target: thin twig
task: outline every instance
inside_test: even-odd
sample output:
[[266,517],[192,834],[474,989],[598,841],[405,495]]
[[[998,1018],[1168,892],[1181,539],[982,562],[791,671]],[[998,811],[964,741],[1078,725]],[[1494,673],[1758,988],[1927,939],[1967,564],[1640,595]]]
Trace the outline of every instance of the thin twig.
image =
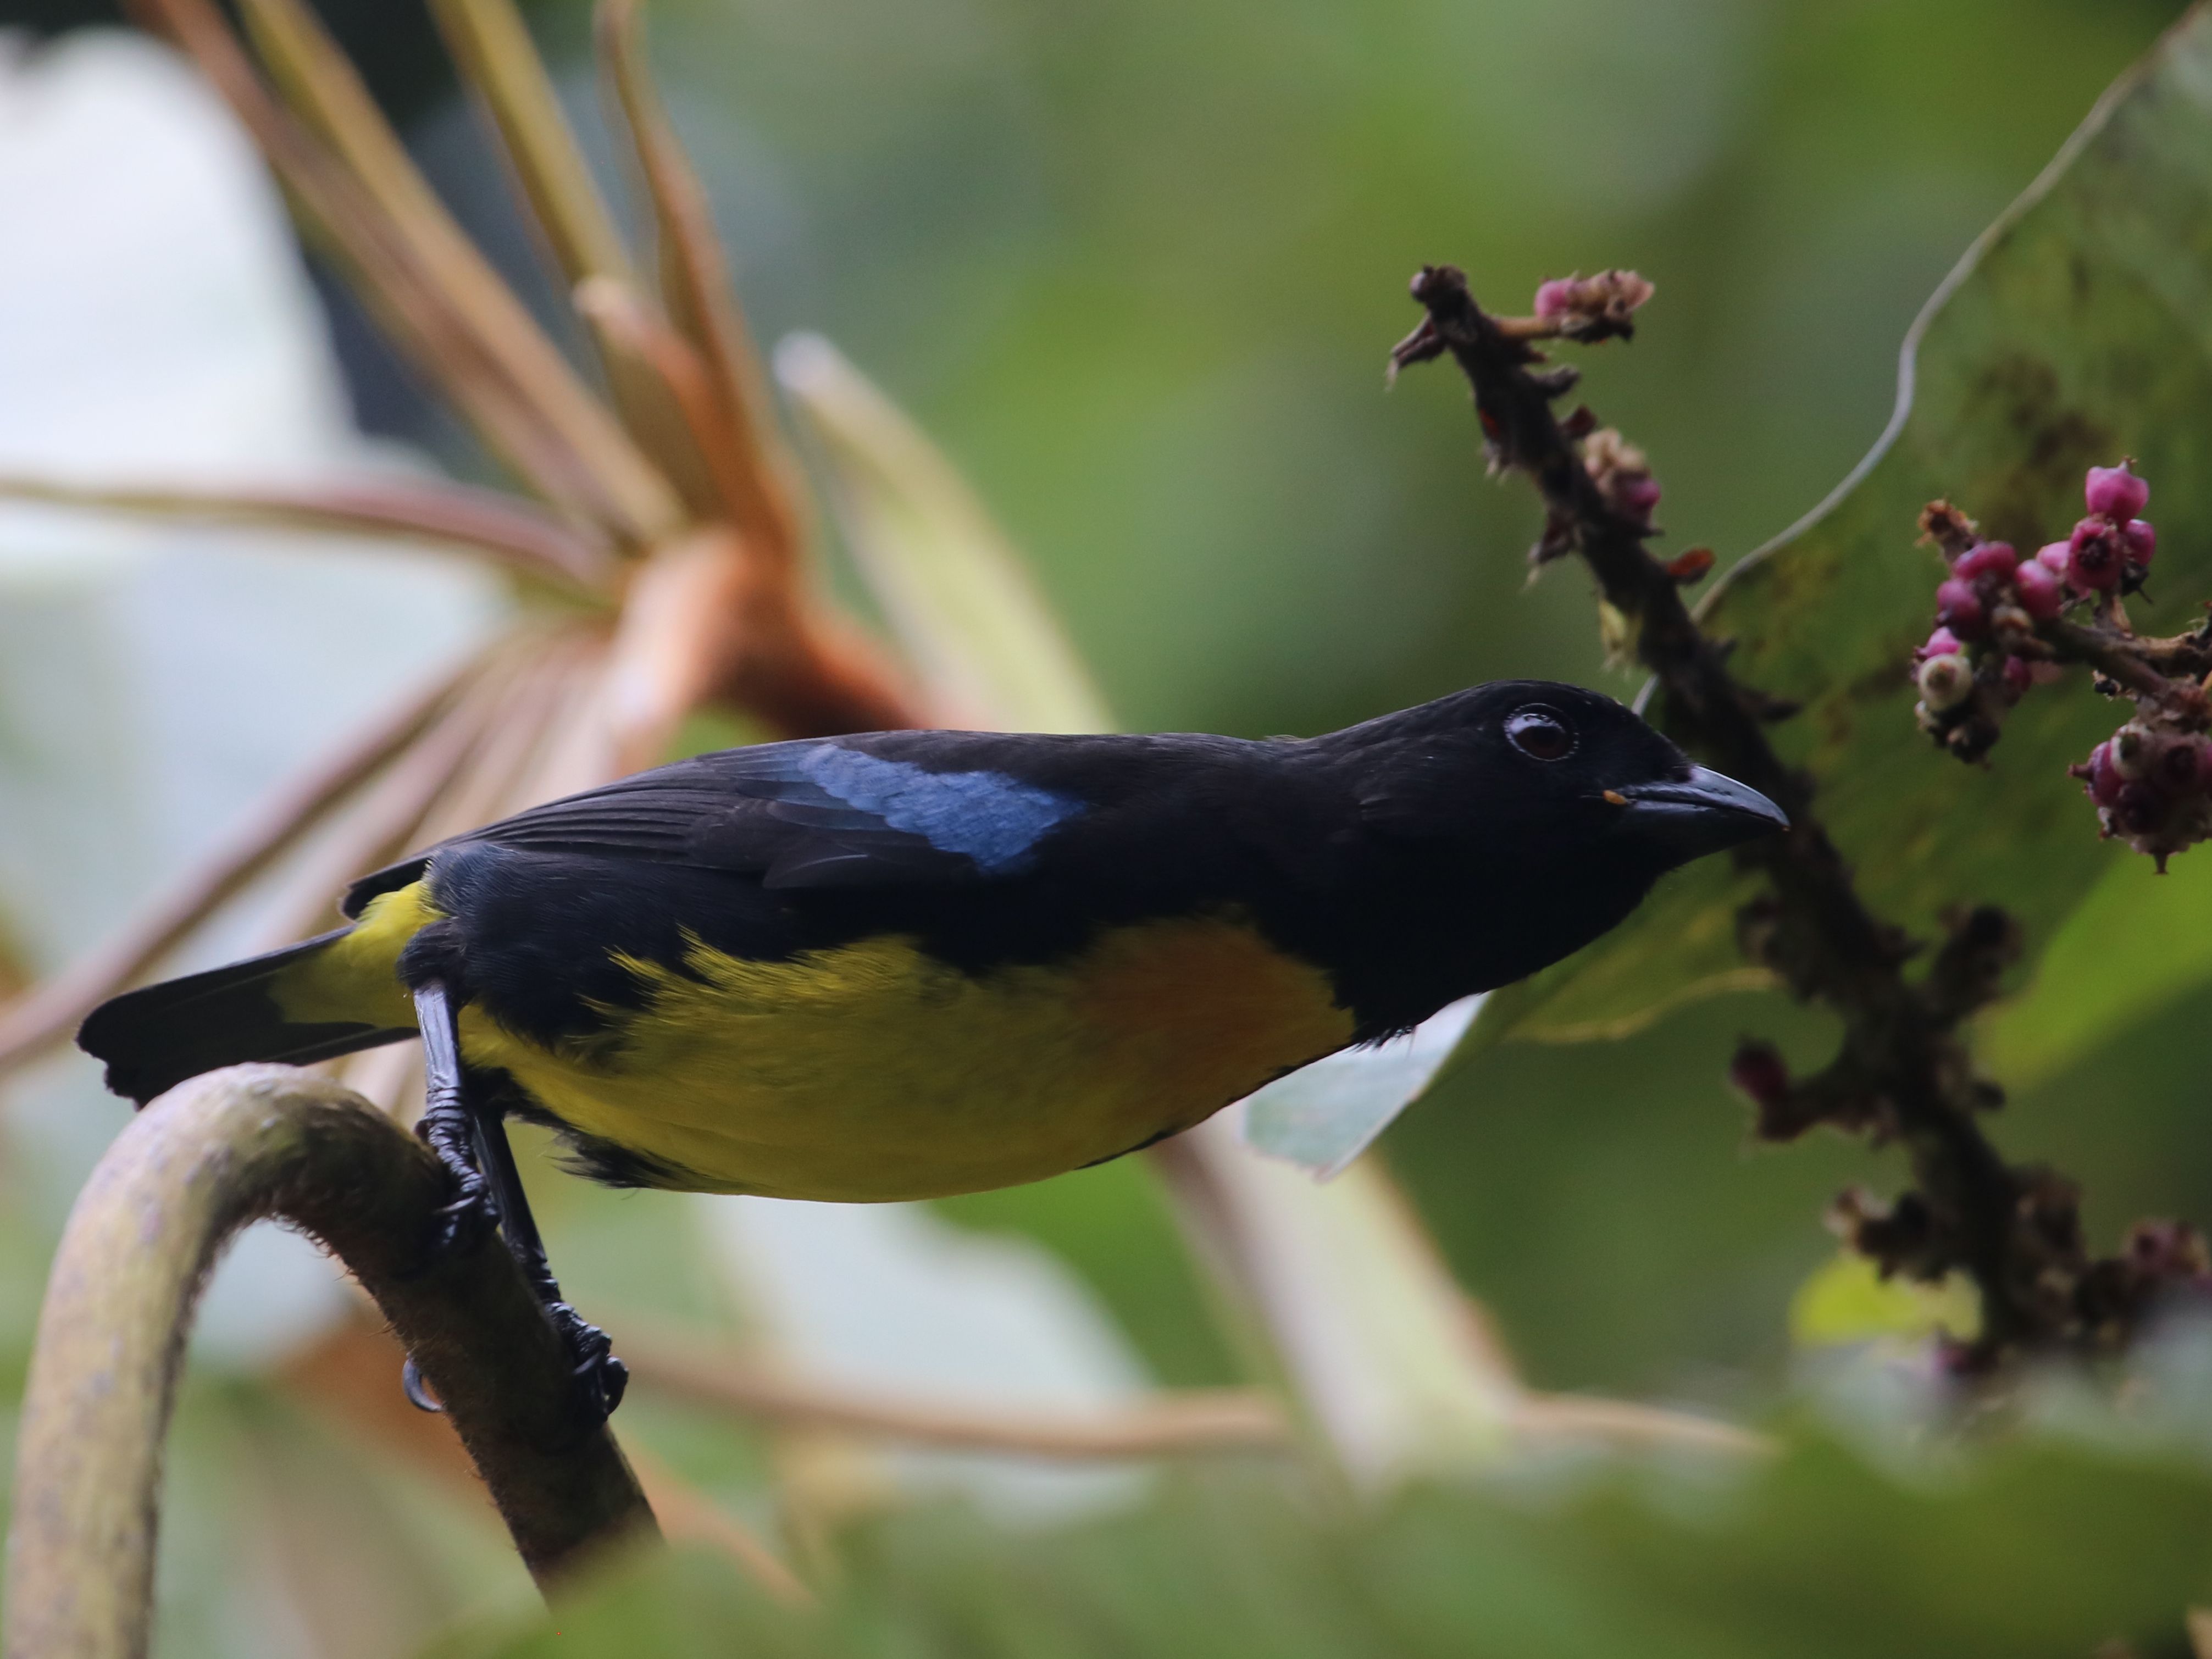
[[631,1326],[623,1332],[623,1356],[638,1388],[708,1407],[797,1428],[828,1429],[898,1442],[1062,1460],[1117,1459],[1201,1453],[1283,1449],[1289,1443],[1289,1424],[1279,1404],[1256,1389],[1214,1389],[1153,1395],[1123,1407],[1076,1413],[941,1401],[855,1389],[769,1365],[728,1344]]
[[[2008,1167],[1974,1121],[2000,1095],[1975,1075],[1955,1028],[1969,1008],[1905,978],[1911,942],[1863,905],[1844,859],[1813,810],[1811,779],[1784,763],[1761,728],[1774,706],[1733,679],[1723,649],[1705,636],[1685,605],[1678,580],[1645,550],[1650,524],[1609,501],[1576,441],[1554,416],[1552,403],[1572,384],[1571,370],[1535,370],[1540,355],[1477,307],[1459,270],[1425,268],[1413,285],[1427,319],[1393,354],[1397,367],[1451,355],[1470,382],[1493,466],[1525,471],[1536,483],[1550,517],[1543,553],[1577,550],[1596,577],[1607,601],[1632,623],[1637,656],[1657,678],[1661,723],[1706,760],[1770,796],[1790,815],[1790,832],[1754,843],[1738,855],[1770,878],[1774,897],[1746,917],[1760,959],[1801,995],[1826,1002],[1845,1023],[1842,1054],[1828,1074],[1827,1118],[1887,1128],[1906,1145],[1925,1201],[1915,1215],[1913,1270],[1937,1275],[1954,1264],[1966,1268],[1981,1292],[1984,1327],[1974,1356],[1987,1364],[2011,1348],[2070,1335],[2071,1312],[2052,1296],[2048,1270],[2080,1273],[2079,1231],[2056,1185]],[[1972,976],[1937,975],[1948,987]]]
[[223,1245],[255,1219],[278,1218],[313,1236],[346,1261],[407,1344],[477,1467],[534,1577],[548,1587],[613,1543],[655,1533],[651,1511],[613,1441],[581,1401],[561,1341],[506,1249],[490,1236],[465,1251],[436,1251],[451,1183],[438,1161],[412,1137],[346,1091],[288,1067],[242,1066],[197,1078],[146,1108],[112,1145],[77,1200],[57,1254],[42,1311],[20,1426],[5,1601],[5,1652],[13,1659],[57,1655],[137,1656],[146,1652],[163,1444],[196,1298]]

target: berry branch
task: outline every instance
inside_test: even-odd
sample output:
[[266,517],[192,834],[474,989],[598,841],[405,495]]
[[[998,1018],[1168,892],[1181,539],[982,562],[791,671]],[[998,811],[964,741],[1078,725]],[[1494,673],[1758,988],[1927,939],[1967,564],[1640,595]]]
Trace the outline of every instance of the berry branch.
[[2003,716],[2033,686],[2059,679],[2067,663],[2087,665],[2100,693],[2134,702],[2135,714],[2073,771],[2098,809],[2100,832],[2154,858],[2162,874],[2171,855],[2212,836],[2212,616],[2189,634],[2162,640],[2136,635],[2125,600],[2142,590],[2158,544],[2154,527],[2139,516],[2148,504],[2149,487],[2124,459],[2117,468],[2090,468],[2084,488],[2088,513],[2069,533],[2024,562],[2009,544],[1982,541],[1973,521],[1946,501],[1930,503],[1920,517],[1923,538],[1942,552],[1950,572],[1936,590],[1939,625],[1916,655],[1919,725],[1942,747],[1967,761],[1981,761],[1999,739]]
[[[1730,1066],[1730,1079],[1755,1103],[1759,1138],[1786,1142],[1821,1124],[1905,1146],[1916,1185],[1890,1205],[1847,1192],[1830,1218],[1849,1243],[1888,1273],[1929,1280],[1964,1271],[1980,1292],[1981,1331],[1946,1351],[1960,1374],[1985,1374],[2025,1352],[2118,1346],[2165,1291],[2203,1272],[2203,1246],[2185,1230],[2155,1223],[2137,1227],[2120,1255],[2094,1261],[2082,1240],[2077,1188],[2055,1171],[2007,1164],[1982,1130],[1981,1115],[2002,1103],[2002,1090],[1977,1074],[1960,1030],[1966,1018],[1993,999],[2021,945],[2016,927],[1994,907],[1960,908],[1923,973],[1905,973],[1922,946],[1865,907],[1845,861],[1813,810],[1813,781],[1781,760],[1763,729],[1795,707],[1737,681],[1727,666],[1728,643],[1705,635],[1681,595],[1712,563],[1702,549],[1664,563],[1647,550],[1661,490],[1642,453],[1578,404],[1562,416],[1553,407],[1577,384],[1577,370],[1549,363],[1535,343],[1628,338],[1651,284],[1627,271],[1544,283],[1530,318],[1493,318],[1478,307],[1457,268],[1425,267],[1411,288],[1426,318],[1391,354],[1392,372],[1449,355],[1470,382],[1492,472],[1520,471],[1534,481],[1547,513],[1532,563],[1579,553],[1658,689],[1657,721],[1702,758],[1765,793],[1790,815],[1791,829],[1738,852],[1771,885],[1738,915],[1741,948],[1800,997],[1832,1008],[1844,1026],[1838,1054],[1817,1075],[1794,1079],[1771,1045],[1747,1041]],[[2021,591],[2018,626],[1997,606],[1982,613],[1996,649],[1943,671],[1972,682],[1972,706],[1996,705],[2043,661],[2101,652],[2116,682],[2137,690],[2155,660],[2212,659],[2212,641],[2158,642],[2165,655],[2121,647],[2109,622],[2088,627],[2033,615]],[[2132,511],[2108,521],[2100,550],[2117,574],[2100,591],[2118,587],[2129,566]],[[1996,583],[2000,560],[1988,559],[1960,581]]]

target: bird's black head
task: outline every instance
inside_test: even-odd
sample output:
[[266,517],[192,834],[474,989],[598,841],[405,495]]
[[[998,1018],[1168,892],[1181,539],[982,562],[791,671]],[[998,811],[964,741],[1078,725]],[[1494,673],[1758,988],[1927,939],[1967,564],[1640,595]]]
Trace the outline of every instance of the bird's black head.
[[1620,921],[1668,869],[1786,827],[1784,814],[1759,793],[1692,763],[1669,740],[1612,698],[1564,684],[1522,680],[1486,684],[1314,740],[1311,747],[1352,790],[1366,836],[1377,920],[1393,933],[1385,947],[1416,963],[1431,957],[1437,986],[1454,996],[1510,981],[1560,958]]

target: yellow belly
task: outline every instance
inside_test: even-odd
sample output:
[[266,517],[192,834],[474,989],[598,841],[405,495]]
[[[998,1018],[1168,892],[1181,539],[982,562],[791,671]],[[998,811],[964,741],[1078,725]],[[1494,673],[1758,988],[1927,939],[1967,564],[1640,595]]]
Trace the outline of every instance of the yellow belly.
[[1111,932],[1073,961],[1048,967],[1016,964],[974,977],[929,957],[908,939],[878,939],[781,963],[747,962],[696,945],[689,958],[696,980],[649,962],[629,963],[649,988],[643,1010],[622,1015],[609,1035],[555,1054],[514,1036],[472,1006],[461,1015],[462,1051],[471,1064],[505,1067],[548,1109],[578,1129],[665,1162],[700,1188],[821,1200],[891,1200],[976,1190],[1042,1178],[1121,1152],[1159,1133],[1186,1128],[1277,1074],[1346,1044],[1353,1025],[1318,969],[1277,951],[1247,925],[1220,917],[1154,921]]

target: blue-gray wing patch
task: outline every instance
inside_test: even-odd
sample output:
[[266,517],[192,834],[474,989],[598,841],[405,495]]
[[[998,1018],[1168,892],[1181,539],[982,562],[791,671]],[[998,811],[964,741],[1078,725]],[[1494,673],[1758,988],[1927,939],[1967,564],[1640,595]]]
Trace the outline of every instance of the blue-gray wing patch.
[[965,855],[987,874],[1013,873],[1024,866],[1044,834],[1081,811],[1081,804],[1062,794],[990,770],[933,772],[909,762],[888,759],[830,743],[810,746],[799,758],[798,769],[830,796],[893,830],[920,836],[938,850]]
[[[442,844],[488,843],[516,849],[682,865],[753,874],[773,889],[940,884],[1015,875],[1030,866],[1042,838],[1085,810],[1082,801],[991,769],[936,770],[829,739],[764,744],[696,757],[541,806]],[[438,848],[355,883],[345,903],[356,915],[369,897],[416,878]],[[910,742],[950,734],[899,734]]]

